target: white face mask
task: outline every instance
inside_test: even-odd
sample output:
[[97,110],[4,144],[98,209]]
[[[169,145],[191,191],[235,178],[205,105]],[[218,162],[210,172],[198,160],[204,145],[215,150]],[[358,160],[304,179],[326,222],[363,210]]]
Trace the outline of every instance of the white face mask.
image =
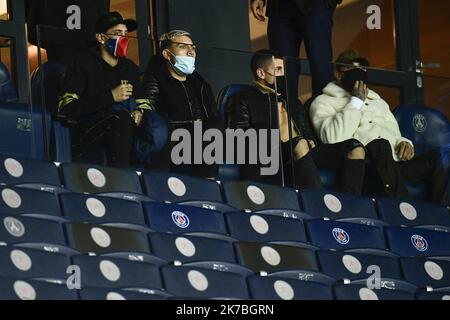
[[174,66],[171,61],[171,63],[175,69],[184,75],[192,75],[195,70],[195,64],[196,60],[194,57],[184,56],[176,56],[172,53],[169,51],[175,58],[176,62]]

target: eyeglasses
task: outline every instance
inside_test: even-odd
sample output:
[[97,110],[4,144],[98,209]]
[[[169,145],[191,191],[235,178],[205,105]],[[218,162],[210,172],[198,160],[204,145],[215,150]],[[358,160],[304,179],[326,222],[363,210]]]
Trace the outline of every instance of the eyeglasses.
[[178,42],[170,41],[170,43],[177,45],[178,48],[182,50],[186,50],[189,49],[193,51],[196,51],[197,47],[195,44],[193,44]]

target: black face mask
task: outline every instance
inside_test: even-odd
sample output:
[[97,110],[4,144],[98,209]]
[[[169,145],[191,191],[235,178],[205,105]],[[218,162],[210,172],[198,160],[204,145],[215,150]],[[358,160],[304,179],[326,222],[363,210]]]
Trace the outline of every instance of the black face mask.
[[346,91],[351,93],[353,91],[355,84],[357,81],[361,81],[367,84],[368,78],[367,72],[360,68],[354,68],[347,71],[345,71],[341,80],[343,87]]
[[276,85],[277,93],[282,95],[280,97],[286,100],[287,95],[286,82],[286,78],[282,76],[278,76],[280,77],[276,77]]

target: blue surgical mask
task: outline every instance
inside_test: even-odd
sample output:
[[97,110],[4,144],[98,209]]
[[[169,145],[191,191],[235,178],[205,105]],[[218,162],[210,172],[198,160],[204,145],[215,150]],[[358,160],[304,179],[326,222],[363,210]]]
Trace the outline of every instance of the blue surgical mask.
[[195,70],[195,63],[196,61],[194,57],[184,56],[176,56],[171,53],[175,58],[176,62],[175,65],[172,64],[174,68],[182,74],[185,75],[192,75]]

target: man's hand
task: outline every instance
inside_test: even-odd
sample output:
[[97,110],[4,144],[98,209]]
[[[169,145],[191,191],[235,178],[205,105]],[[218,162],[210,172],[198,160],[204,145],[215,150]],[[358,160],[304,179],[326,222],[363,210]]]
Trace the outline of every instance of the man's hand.
[[404,142],[399,143],[396,148],[396,153],[402,162],[403,161],[407,161],[412,160],[415,154],[414,147],[409,143],[404,141]]
[[141,111],[137,110],[135,112],[134,110],[131,114],[132,117],[135,122],[136,126],[139,127],[142,123],[143,117],[143,113]]
[[122,84],[112,90],[112,94],[115,102],[120,103],[129,99],[133,94],[133,86],[130,84]]
[[250,3],[251,9],[251,10],[255,18],[260,21],[265,21],[264,10],[264,1],[262,0],[251,0],[251,5]]
[[366,84],[362,81],[357,81],[352,92],[352,96],[356,97],[363,101],[364,102],[367,98],[369,91],[369,90]]
[[315,144],[314,140],[308,140],[308,141],[310,148],[311,149],[312,149],[316,148],[316,144]]

